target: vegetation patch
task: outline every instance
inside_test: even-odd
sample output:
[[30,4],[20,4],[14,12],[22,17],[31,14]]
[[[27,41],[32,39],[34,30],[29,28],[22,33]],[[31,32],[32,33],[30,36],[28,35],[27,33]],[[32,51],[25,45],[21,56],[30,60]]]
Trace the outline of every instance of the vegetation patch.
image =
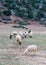
[[28,25],[29,23],[25,21],[15,20],[14,21],[14,22],[20,25]]
[[9,18],[2,18],[2,20],[11,21],[11,19]]
[[25,27],[20,25],[18,26],[11,26],[14,28],[23,28],[24,30]]
[[11,11],[9,10],[4,10],[3,13],[4,15],[9,16],[11,15]]
[[1,23],[3,21],[1,20],[0,20]]

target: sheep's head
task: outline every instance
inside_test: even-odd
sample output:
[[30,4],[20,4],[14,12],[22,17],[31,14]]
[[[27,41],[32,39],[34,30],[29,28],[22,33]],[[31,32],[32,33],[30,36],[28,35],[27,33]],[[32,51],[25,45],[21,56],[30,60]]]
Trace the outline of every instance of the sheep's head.
[[27,32],[30,33],[32,31],[30,30]]
[[11,34],[9,38],[12,39],[12,35]]
[[14,33],[13,35],[18,35]]
[[32,38],[32,36],[28,36],[31,38]]

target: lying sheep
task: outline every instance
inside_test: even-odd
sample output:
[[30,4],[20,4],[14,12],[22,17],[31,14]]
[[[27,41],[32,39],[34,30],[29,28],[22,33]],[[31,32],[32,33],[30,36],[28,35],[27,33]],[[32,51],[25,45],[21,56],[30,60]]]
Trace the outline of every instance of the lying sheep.
[[29,54],[27,53],[32,54],[36,54],[37,50],[37,46],[35,45],[29,45],[24,52],[24,54]]

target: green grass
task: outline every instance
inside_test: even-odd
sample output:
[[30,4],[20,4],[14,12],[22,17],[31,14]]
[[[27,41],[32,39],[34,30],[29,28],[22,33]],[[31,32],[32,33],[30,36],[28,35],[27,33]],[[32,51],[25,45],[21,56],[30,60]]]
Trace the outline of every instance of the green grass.
[[[39,45],[46,45],[46,35],[42,35],[38,34],[39,35],[36,34],[32,36],[34,37],[32,38],[27,38],[23,39],[23,40],[24,45],[34,44]],[[10,37],[5,35],[0,35],[0,46],[1,44],[0,48],[6,47],[7,49],[7,45],[10,44],[16,44],[14,37],[12,40],[8,38]]]
[[46,45],[46,35],[34,35],[33,38],[28,38],[24,39],[24,41],[26,45],[35,44],[39,46],[43,46]]
[[[8,55],[2,55],[0,54],[0,62],[1,62],[5,64],[0,64],[1,65],[10,65],[8,64],[15,65],[28,65],[28,62],[23,59],[24,60],[19,60],[21,59],[21,55],[20,58],[18,53],[17,55],[17,51],[15,55],[9,55],[10,51],[9,54],[7,51]],[[43,47],[46,47],[46,35],[44,34],[45,35],[36,34],[32,36],[34,37],[33,38],[29,38],[23,39],[23,43],[22,44],[27,46],[30,45],[35,44],[39,47],[40,45],[43,49]],[[13,44],[16,48],[16,42],[14,38],[13,39],[9,39],[9,35],[1,35],[0,33],[0,49],[9,49],[8,44],[12,45],[10,44]],[[2,58],[9,58],[7,59],[1,59]],[[14,49],[15,49],[15,48],[14,47]],[[11,58],[12,58],[12,59],[11,60]],[[13,59],[14,58],[16,59]],[[29,65],[30,65],[30,64],[29,63]]]
[[5,65],[1,63],[0,63],[0,65]]

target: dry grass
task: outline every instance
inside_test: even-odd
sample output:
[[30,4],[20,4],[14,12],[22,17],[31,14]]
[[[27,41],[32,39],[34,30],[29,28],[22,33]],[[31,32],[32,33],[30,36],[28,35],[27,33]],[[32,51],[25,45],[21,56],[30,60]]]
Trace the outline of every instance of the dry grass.
[[[46,65],[46,60],[45,62],[46,58],[46,35],[39,35],[35,34],[32,39],[30,38],[23,39],[22,47],[20,48],[22,48],[20,52],[19,51],[19,45],[17,45],[14,38],[11,40],[9,39],[9,35],[1,35],[0,33],[0,61],[1,65],[35,65],[41,64],[42,65]],[[24,55],[23,52],[28,45],[30,45],[31,44],[36,44],[38,46],[38,50],[39,50],[37,55],[36,56]],[[37,62],[36,63],[36,61],[37,61]],[[35,63],[36,64],[34,64],[34,63]]]
[[[46,65],[46,34],[37,34],[33,35],[33,38],[29,38],[23,39],[23,42],[21,46],[21,50],[19,53],[19,45],[17,45],[14,38],[12,39],[13,40],[9,39],[9,34],[12,30],[16,30],[14,29],[13,29],[9,26],[8,28],[8,24],[6,27],[4,24],[4,28],[2,24],[2,27],[0,25],[0,65]],[[28,45],[32,44],[30,45],[35,44],[38,46],[38,50],[37,55],[33,56],[29,55],[24,55],[23,52]],[[38,32],[40,30],[38,27]],[[32,29],[33,29],[33,28],[32,27]],[[34,30],[35,30],[35,29],[34,28]],[[4,32],[3,33],[3,31],[4,31]]]

